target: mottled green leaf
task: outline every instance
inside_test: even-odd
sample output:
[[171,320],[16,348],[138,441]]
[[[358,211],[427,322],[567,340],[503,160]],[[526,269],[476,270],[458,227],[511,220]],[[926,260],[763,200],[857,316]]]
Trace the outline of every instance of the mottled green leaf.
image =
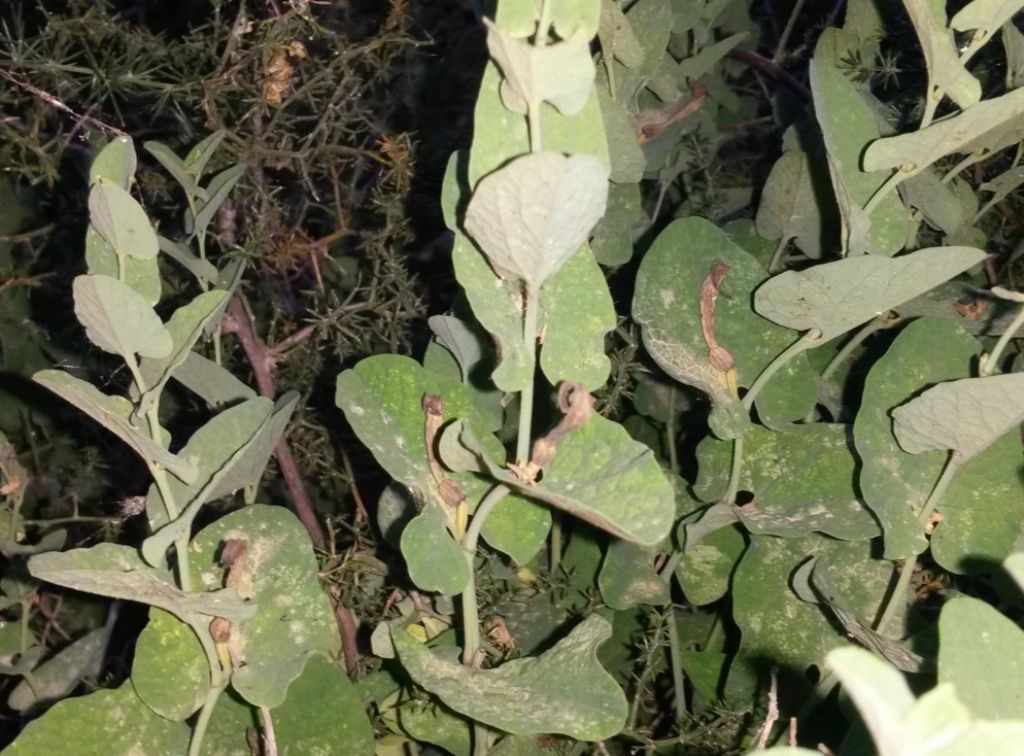
[[924,551],[927,545],[917,516],[941,470],[946,455],[941,451],[912,456],[901,449],[893,435],[891,411],[915,395],[921,387],[967,376],[980,350],[978,342],[953,321],[934,318],[921,318],[908,325],[871,369],[865,383],[862,402],[854,424],[855,445],[862,462],[859,478],[860,491],[882,526],[886,557],[890,559],[908,558]]
[[129,421],[134,407],[122,397],[104,394],[90,384],[67,373],[55,370],[45,370],[34,374],[33,380],[63,398],[116,435],[145,460],[151,460],[165,467],[181,480],[187,482],[195,480],[197,473],[195,461],[175,455],[154,442]]
[[599,589],[606,605],[618,611],[629,609],[640,604],[662,605],[670,600],[669,583],[655,570],[655,560],[659,552],[624,540],[611,540],[607,548],[598,580]]
[[157,715],[139,699],[130,683],[123,683],[119,689],[97,691],[85,696],[63,700],[50,709],[45,715],[29,723],[13,743],[3,752],[8,756],[40,756],[44,754],[68,753],[69,744],[73,743],[74,752],[80,754],[102,754],[106,756],[162,756],[185,753],[188,748],[190,730],[184,723],[172,722]]
[[167,358],[173,347],[171,336],[158,316],[140,294],[115,278],[103,275],[82,275],[75,278],[73,288],[76,316],[85,328],[87,337],[99,348],[111,353],[121,355],[126,361],[135,362],[135,354],[156,359]]
[[104,146],[95,157],[90,167],[89,174],[89,182],[90,186],[99,182],[104,182],[125,190],[129,189],[137,167],[137,159],[132,139],[127,136],[120,136],[113,139]]
[[[599,615],[591,615],[548,651],[538,657],[512,660],[495,669],[473,670],[428,649],[399,627],[392,627],[392,638],[404,667],[414,681],[436,695],[449,707],[473,719],[515,735],[546,734],[564,734],[580,740],[601,740],[615,736],[626,722],[627,704],[621,689],[596,660],[597,647],[611,636],[611,625]],[[573,682],[572,695],[566,696],[566,680]]]
[[62,698],[73,691],[85,675],[98,673],[109,637],[109,628],[101,627],[90,632],[72,642],[51,657],[32,669],[30,677],[20,681],[11,691],[7,699],[8,706],[15,711],[24,712],[39,704],[44,704]]
[[[300,675],[308,658],[318,653],[336,653],[340,645],[338,633],[330,603],[319,583],[317,561],[305,529],[295,516],[282,507],[252,505],[227,515],[200,531],[189,546],[190,563],[194,584],[214,593],[224,584],[226,571],[219,563],[221,547],[226,539],[244,542],[244,553],[232,566],[232,581],[255,611],[243,621],[232,623],[228,645],[234,657],[246,663],[234,670],[231,680],[232,687],[252,704],[273,708],[284,702],[291,682]],[[198,592],[197,599],[211,594]]]
[[401,536],[401,549],[411,579],[422,590],[452,596],[461,594],[470,577],[466,553],[453,539],[446,526],[446,517],[439,505],[430,503],[406,525]]
[[580,383],[591,392],[605,385],[611,370],[611,362],[605,353],[605,336],[615,328],[617,320],[614,304],[605,279],[588,246],[584,244],[565,264],[560,271],[546,282],[540,293],[540,326],[544,335],[540,356],[540,367],[547,379],[555,385],[567,380]]
[[931,388],[909,402],[893,410],[894,432],[901,447],[911,454],[937,450],[953,450],[959,462],[965,462],[978,455],[1010,430],[1024,421],[1024,374],[1016,373],[945,382]]
[[775,322],[798,331],[819,329],[822,343],[854,328],[944,282],[984,260],[985,251],[969,247],[931,247],[895,258],[860,256],[817,265],[802,271],[788,271],[772,278],[759,288],[754,295],[754,308],[763,316]]
[[728,592],[732,574],[746,546],[746,542],[739,528],[728,526],[713,530],[691,544],[689,537],[684,534],[685,549],[676,569],[675,575],[688,601],[694,605],[701,606],[719,600]]
[[159,302],[162,292],[162,285],[157,259],[140,259],[131,257],[119,258],[116,252],[100,235],[93,227],[89,226],[86,230],[85,239],[85,256],[88,273],[120,279],[123,266],[123,282],[142,297],[148,305],[153,306]]
[[136,641],[131,680],[137,694],[151,709],[161,716],[172,721],[184,721],[202,706],[210,687],[210,674],[209,663],[198,638],[192,628],[169,613],[153,608],[150,612],[149,621]]
[[628,68],[636,67],[642,64],[644,59],[644,51],[633,29],[622,10],[621,6],[614,0],[601,0],[601,11],[598,35],[603,56],[613,58]]
[[966,109],[980,101],[982,92],[980,82],[968,72],[961,60],[953,32],[946,24],[945,2],[933,0],[904,0],[903,4],[919,38],[928,72],[929,87],[936,86],[944,92],[962,109]]
[[[609,187],[608,202],[605,215],[594,229],[590,245],[598,262],[606,266],[615,266],[622,265],[629,261],[633,254],[635,242],[639,235],[649,227],[650,222],[642,206],[640,187],[635,183],[611,183]],[[613,172],[612,181],[616,180]]]
[[[633,303],[633,317],[642,327],[645,346],[657,362],[672,378],[705,391],[716,405],[726,408],[736,404],[726,389],[725,378],[708,363],[708,347],[701,328],[699,301],[701,286],[715,260],[729,265],[716,306],[714,325],[717,342],[732,353],[736,363],[737,384],[748,387],[771,360],[794,340],[794,334],[758,316],[750,307],[751,292],[765,279],[764,267],[709,222],[697,217],[675,221],[663,230],[640,263]],[[779,372],[758,397],[757,407],[774,422],[802,418],[813,405],[814,378],[805,357],[798,356]]]
[[1024,706],[1024,632],[1011,620],[982,600],[966,596],[957,596],[943,605],[939,621],[940,643],[938,661],[939,682],[953,683],[960,699],[976,718],[991,720],[1020,719]]
[[[874,113],[856,88],[838,68],[822,60],[816,60],[811,63],[810,76],[816,115],[820,125],[833,172],[840,175],[842,188],[848,193],[851,206],[860,210],[887,179],[888,173],[878,172],[878,167],[861,169],[861,156],[867,146],[879,138],[879,130]],[[891,193],[871,213],[868,237],[870,249],[879,254],[890,255],[903,248],[908,235],[909,216],[896,193]],[[835,186],[840,207],[845,204],[839,194],[841,187]],[[849,213],[844,213],[849,222]]]
[[544,544],[551,527],[552,518],[549,508],[517,494],[510,494],[497,504],[486,519],[482,531],[482,535],[489,545],[510,556],[517,565],[525,565],[533,558]]
[[[771,535],[796,536],[815,531],[843,539],[861,539],[877,534],[877,526],[874,519],[858,498],[855,483],[857,464],[848,427],[844,425],[817,423],[793,426],[785,431],[774,432],[759,426],[752,426],[744,437],[744,462],[739,487],[754,494],[754,502],[738,510],[739,516],[753,532]],[[702,441],[697,450],[699,475],[694,491],[704,501],[714,501],[724,496],[728,483],[732,444],[709,437]]]
[[[445,708],[425,701],[413,699],[398,707],[398,718],[401,729],[417,742],[436,745],[452,756],[472,756],[472,726],[469,721]],[[492,749],[488,752],[493,755],[496,751]]]

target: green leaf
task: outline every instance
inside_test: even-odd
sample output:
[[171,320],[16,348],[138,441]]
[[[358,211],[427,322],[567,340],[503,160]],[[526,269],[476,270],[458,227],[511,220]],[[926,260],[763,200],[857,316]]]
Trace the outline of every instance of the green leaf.
[[904,0],[904,7],[916,31],[924,54],[929,80],[929,90],[933,85],[945,92],[961,109],[966,109],[979,102],[982,92],[980,82],[968,72],[961,60],[953,32],[946,25],[945,3],[933,0]]
[[989,720],[1020,720],[1024,705],[1024,632],[1015,623],[981,600],[960,595],[944,604],[939,619],[940,646],[938,660],[939,683],[952,683],[960,699],[976,718]]
[[[727,391],[724,377],[708,363],[709,349],[702,332],[699,307],[700,287],[715,260],[729,265],[716,306],[714,328],[717,341],[734,356],[738,385],[749,386],[774,357],[793,342],[795,335],[757,315],[750,307],[751,292],[765,279],[764,267],[711,223],[698,217],[674,221],[660,234],[642,260],[637,276],[632,316],[642,326],[644,344],[660,367],[673,378],[707,393],[718,408],[739,407]],[[757,407],[775,423],[802,417],[812,408],[814,377],[805,357],[798,356],[783,369],[758,397]]]
[[525,565],[534,557],[544,544],[551,527],[552,518],[549,508],[517,494],[509,494],[496,505],[485,521],[481,534],[490,546],[508,555],[517,565]]
[[153,608],[150,612],[149,620],[136,641],[131,681],[137,694],[151,709],[164,718],[178,722],[184,721],[201,707],[210,689],[210,673],[209,664],[199,639],[192,628],[169,613]]
[[[472,752],[471,725],[469,721],[445,708],[425,701],[413,699],[402,704],[398,709],[399,727],[416,742],[434,744],[453,756],[471,756]],[[493,756],[495,749],[490,749],[488,753]]]
[[1021,86],[1024,81],[1024,36],[1013,23],[1008,22],[1001,27],[1001,37],[1006,57],[1006,90],[1014,90]]
[[819,259],[822,255],[822,215],[818,206],[818,200],[812,178],[812,166],[808,154],[798,150],[791,150],[784,153],[776,162],[764,186],[756,220],[758,233],[764,237],[773,240],[793,240],[804,254],[813,259]]
[[[596,658],[597,647],[611,636],[611,625],[599,615],[591,615],[540,657],[512,660],[495,669],[473,670],[433,652],[413,639],[403,628],[392,627],[392,638],[404,667],[415,682],[440,698],[447,706],[475,720],[515,735],[563,734],[579,740],[594,741],[614,737],[624,725],[627,713],[626,699],[612,677],[601,667]],[[574,681],[570,691],[565,686],[566,680]]]
[[920,318],[904,328],[883,356],[874,364],[865,382],[862,401],[854,425],[855,444],[862,463],[858,482],[864,499],[882,525],[886,559],[908,559],[926,549],[926,541],[917,516],[945,462],[946,452],[935,452],[912,456],[899,447],[892,430],[891,409],[903,404],[919,391],[920,387],[967,376],[980,348],[978,342],[953,321],[934,318]]
[[641,604],[662,605],[670,600],[669,584],[659,574],[655,568],[655,561],[658,551],[617,539],[608,544],[598,580],[599,589],[606,605],[618,611],[629,609]]
[[437,496],[436,483],[429,472],[424,434],[425,417],[422,402],[425,394],[439,395],[444,401],[444,421],[462,417],[475,429],[485,429],[489,425],[476,408],[471,395],[461,384],[430,373],[410,358],[394,355],[378,355],[360,361],[355,367],[340,374],[337,381],[336,403],[345,413],[347,420],[361,440],[392,478],[408,486],[423,496]]
[[656,545],[667,535],[675,515],[675,493],[650,450],[632,439],[622,426],[594,413],[582,427],[561,438],[553,461],[544,468],[542,480],[534,484],[525,483],[509,471],[496,463],[481,449],[479,442],[463,431],[459,440],[478,457],[484,471],[526,496],[546,502],[620,538],[644,545]]
[[1024,185],[1024,166],[1016,166],[1007,170],[995,177],[981,184],[979,189],[985,191],[992,192],[993,196],[988,200],[988,204],[1000,202],[1022,185]]
[[710,532],[691,545],[689,537],[685,535],[681,541],[686,544],[675,572],[676,577],[688,601],[697,606],[709,604],[720,599],[727,594],[734,569],[746,547],[746,541],[738,527],[727,526]]
[[982,156],[996,152],[1021,140],[1024,136],[1024,89],[1016,89],[1007,94],[982,101],[961,113],[932,124],[924,129],[896,136],[879,139],[871,143],[863,154],[864,169],[868,171],[897,168],[909,176],[921,172],[940,159],[954,153],[968,153]]
[[195,352],[187,352],[185,359],[173,372],[172,377],[203,400],[212,408],[235,404],[256,397],[256,392],[223,367]]
[[122,397],[104,394],[89,383],[58,370],[44,370],[33,375],[33,381],[57,394],[113,433],[132,448],[141,458],[162,465],[184,482],[194,481],[197,474],[196,461],[173,454],[144,435],[129,421],[133,411],[132,405]]
[[114,690],[101,690],[82,697],[66,699],[58,703],[43,716],[29,723],[11,746],[4,750],[5,756],[33,756],[67,753],[71,738],[76,753],[112,756],[161,756],[187,752],[190,732],[186,724],[169,721],[157,715],[140,700],[129,682]]
[[[867,166],[861,171],[860,159],[865,148],[880,137],[874,113],[858,91],[839,69],[820,59],[811,62],[810,74],[815,110],[829,157],[837,199],[842,209],[846,203],[840,191],[848,193],[850,206],[860,211],[889,176],[884,172],[864,172],[879,170]],[[907,238],[909,226],[909,216],[896,194],[889,194],[870,215],[869,248],[879,254],[890,255],[902,249]],[[844,218],[852,223],[847,206]],[[864,251],[849,244],[853,253]]]
[[[816,423],[793,426],[784,431],[774,432],[759,426],[751,426],[744,438],[744,462],[739,487],[754,494],[754,502],[737,510],[740,519],[755,533],[788,537],[820,532],[845,540],[868,538],[878,533],[875,520],[859,500],[855,486],[858,461],[853,450],[848,425]],[[693,492],[704,501],[714,501],[724,496],[728,483],[732,443],[708,437],[701,442],[697,449],[699,476]]]
[[537,47],[525,39],[519,39],[485,19],[488,50],[504,76],[501,89],[502,99],[506,107],[515,113],[525,115],[546,101],[566,115],[575,115],[584,107],[591,93],[595,72],[587,38],[577,37]]
[[101,626],[74,641],[31,671],[30,679],[23,679],[13,689],[7,699],[8,706],[15,711],[24,712],[39,704],[44,704],[62,698],[72,692],[84,677],[99,670],[109,637],[109,629]]
[[150,402],[160,395],[164,387],[176,368],[183,363],[202,334],[204,327],[218,311],[226,296],[226,292],[215,290],[199,294],[189,303],[177,309],[166,324],[166,330],[170,335],[172,346],[170,353],[161,358],[144,358],[140,363],[140,372],[146,385],[146,392],[139,402],[139,415],[144,414]]
[[[924,171],[902,182],[899,188],[907,204],[921,212],[928,223],[948,235],[953,234],[962,227],[967,215],[955,191],[933,171]],[[984,183],[981,188],[986,189]]]
[[[216,415],[194,433],[180,453],[197,460],[198,474],[190,484],[171,479],[168,486],[177,511],[184,511],[201,493],[205,502],[216,497],[214,493],[219,493],[208,486],[215,475],[226,473],[225,467],[242,446],[249,442],[270,417],[273,405],[269,399],[258,397],[234,406]],[[151,529],[156,531],[169,523],[159,489],[154,482],[147,495],[146,509]]]
[[239,621],[251,615],[253,611],[233,589],[222,589],[200,594],[186,594],[177,588],[170,573],[149,567],[140,558],[136,549],[111,543],[101,543],[92,547],[61,552],[51,552],[34,556],[29,561],[29,570],[34,577],[57,585],[103,596],[148,604],[165,610],[194,626],[201,625],[205,628],[211,617],[222,617],[231,621]]
[[228,131],[222,129],[215,131],[194,146],[188,153],[183,162],[186,169],[198,179],[205,171],[206,166],[226,136]]
[[1024,420],[1024,374],[1017,373],[945,382],[931,388],[909,402],[893,410],[895,436],[903,449],[912,454],[936,450],[952,450],[960,462],[965,462],[976,456]]
[[193,225],[196,234],[205,233],[215,214],[246,170],[246,165],[239,163],[230,167],[213,177],[205,189],[208,199],[197,209]]
[[986,252],[970,247],[931,247],[895,258],[860,256],[817,265],[802,271],[788,271],[770,279],[755,292],[754,306],[758,313],[775,322],[798,331],[821,330],[820,342],[825,342],[929,290],[984,260]]
[[91,225],[86,229],[85,240],[85,256],[88,273],[107,276],[120,279],[120,272],[123,265],[123,282],[142,297],[148,305],[155,306],[160,300],[162,293],[162,285],[157,259],[139,259],[131,257],[119,258],[116,252]]
[[102,238],[113,248],[119,257],[130,257],[138,259],[154,259],[158,253],[158,244],[156,235],[145,212],[136,200],[124,189],[113,184],[95,183],[90,191],[88,203],[90,214],[90,222]]
[[536,289],[559,270],[588,237],[589,233],[604,213],[606,204],[608,171],[599,159],[589,155],[566,156],[551,152],[537,152],[520,157],[481,180],[466,209],[465,227],[503,278],[512,275],[525,281],[529,288]]
[[618,97],[619,101],[625,103],[634,103],[639,92],[653,76],[665,54],[674,23],[672,3],[648,0],[634,3],[629,7],[626,18],[642,48],[643,60],[641,64],[627,68],[614,62],[614,77],[617,83]]
[[950,27],[958,32],[978,30],[985,32],[985,36],[991,36],[997,28],[1007,22],[1024,7],[1024,0],[973,0],[957,12],[950,21]]
[[[232,624],[228,645],[235,657],[246,662],[234,670],[230,684],[251,704],[273,708],[284,701],[291,682],[300,675],[308,657],[318,653],[336,653],[341,646],[329,600],[319,585],[317,561],[305,529],[296,517],[284,508],[261,505],[252,505],[228,514],[200,531],[189,546],[190,564],[194,583],[216,593],[225,580],[225,569],[219,565],[220,547],[226,539],[244,541],[245,553],[235,564],[232,579],[255,609],[251,616]],[[211,593],[198,593],[203,598]]]
[[[640,188],[637,183],[610,183],[609,188],[608,201],[605,215],[594,229],[590,244],[595,258],[600,264],[611,267],[626,264],[631,258],[634,251],[634,245],[640,234],[649,227],[650,221],[643,209]],[[613,167],[612,181],[615,180]],[[616,154],[616,150],[612,149],[612,155]]]
[[105,351],[120,355],[127,361],[134,364],[136,352],[144,357],[159,359],[169,355],[173,347],[171,336],[158,316],[140,295],[117,279],[102,275],[84,275],[74,278],[73,289],[76,316],[85,328],[87,337],[97,346]]
[[558,273],[547,280],[540,292],[540,326],[544,335],[540,353],[540,367],[546,377],[554,386],[566,380],[579,383],[592,392],[605,385],[611,370],[611,362],[605,353],[605,336],[616,327],[617,317],[607,283],[588,246],[584,245],[572,255]]
[[177,155],[168,147],[160,142],[148,141],[143,146],[173,177],[179,184],[189,198],[195,198],[203,200],[207,198],[206,192],[196,184],[196,177],[187,170],[185,165]]
[[[819,607],[801,601],[790,587],[793,572],[810,557],[817,555],[836,564],[843,564],[848,572],[850,591],[845,597],[853,611],[863,616],[874,616],[880,596],[884,595],[891,578],[891,563],[871,558],[871,541],[847,542],[837,541],[815,535],[799,538],[780,538],[754,535],[733,576],[733,616],[742,633],[740,652],[742,665],[790,667],[800,674],[810,665],[822,665],[827,652],[848,642]],[[802,674],[795,681],[799,686],[808,684]]]
[[374,733],[356,688],[343,669],[317,653],[306,662],[301,674],[289,687],[287,697],[283,703],[270,711],[281,755],[322,754],[338,753],[354,756],[371,756],[374,752]]
[[187,245],[167,239],[162,236],[158,235],[158,242],[160,250],[177,262],[196,278],[200,284],[217,281],[219,275],[217,269],[211,263],[196,256]]
[[401,550],[406,562],[410,578],[422,590],[452,596],[460,594],[468,583],[470,575],[466,552],[454,541],[447,528],[445,515],[439,504],[430,503],[406,525],[401,536]]
[[628,68],[633,68],[642,64],[644,59],[644,51],[633,29],[618,3],[613,0],[602,0],[600,20],[598,35],[600,41],[602,56],[606,58],[613,58]]
[[103,182],[125,190],[129,189],[137,167],[137,160],[132,139],[127,136],[121,136],[113,139],[104,146],[93,160],[89,172],[89,182],[90,186],[99,182]]

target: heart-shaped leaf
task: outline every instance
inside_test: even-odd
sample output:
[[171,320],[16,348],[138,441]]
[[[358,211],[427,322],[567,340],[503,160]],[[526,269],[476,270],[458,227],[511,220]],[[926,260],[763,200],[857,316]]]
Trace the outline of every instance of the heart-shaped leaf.
[[660,605],[667,603],[670,598],[669,582],[661,577],[655,567],[655,558],[659,552],[626,541],[613,540],[607,548],[598,581],[599,589],[606,605],[618,611],[629,609],[641,604]]
[[798,331],[816,329],[821,332],[820,342],[828,341],[942,283],[984,260],[985,252],[976,248],[951,246],[927,248],[895,258],[861,256],[817,265],[802,271],[788,271],[770,279],[754,293],[754,306],[758,313],[775,322]]
[[103,275],[84,275],[74,278],[73,289],[76,316],[86,329],[86,335],[97,346],[105,351],[120,355],[127,361],[134,362],[136,353],[144,357],[159,359],[167,357],[173,349],[172,338],[159,317],[139,294],[115,278]]
[[[308,658],[318,653],[336,653],[340,644],[331,605],[317,578],[318,565],[306,530],[295,516],[282,507],[252,505],[227,515],[200,531],[189,546],[190,564],[194,583],[218,595],[228,573],[219,563],[221,548],[226,540],[243,541],[244,553],[237,558],[230,569],[230,583],[237,586],[254,609],[244,620],[232,623],[228,645],[236,659],[245,662],[234,670],[231,680],[232,687],[251,704],[274,708],[285,700],[291,682],[300,675]],[[211,593],[198,593],[198,598]]]
[[535,290],[562,267],[587,239],[590,232],[603,215],[606,207],[608,170],[601,161],[590,155],[565,156],[552,152],[538,152],[519,157],[481,180],[466,209],[465,226],[500,274],[508,273],[526,282],[528,287]]
[[154,306],[161,300],[162,286],[158,264],[156,258],[142,259],[130,257],[119,258],[114,248],[109,245],[91,225],[86,229],[85,240],[85,257],[88,274],[102,275],[121,280],[131,289],[138,293],[148,305]]
[[83,754],[103,754],[107,756],[136,756],[140,754],[158,754],[187,753],[191,730],[183,723],[173,722],[159,716],[143,703],[129,682],[117,689],[96,691],[88,695],[61,700],[41,717],[30,722],[4,753],[10,756],[35,756],[68,752],[70,738],[75,752]]
[[454,541],[446,526],[446,518],[439,505],[430,503],[404,527],[401,537],[401,550],[406,562],[410,578],[422,590],[452,596],[460,594],[468,582],[470,575],[466,552]]
[[164,718],[178,722],[185,720],[201,707],[210,689],[210,675],[209,662],[194,630],[171,614],[156,608],[151,608],[148,622],[136,641],[131,680],[137,694],[151,709]]
[[[626,721],[627,702],[617,683],[601,666],[596,657],[597,647],[611,636],[611,625],[599,615],[591,615],[540,657],[511,660],[495,669],[473,670],[433,652],[413,638],[404,628],[392,626],[392,639],[404,667],[415,682],[440,698],[447,706],[475,720],[515,735],[546,734],[563,734],[579,740],[594,741],[609,738],[617,734]],[[564,683],[571,679],[574,683],[570,692]]]
[[812,164],[807,153],[799,150],[791,150],[784,153],[775,163],[762,191],[762,198],[758,208],[756,220],[758,233],[765,237],[783,243],[792,239],[804,254],[813,259],[822,257],[822,214],[812,177]]

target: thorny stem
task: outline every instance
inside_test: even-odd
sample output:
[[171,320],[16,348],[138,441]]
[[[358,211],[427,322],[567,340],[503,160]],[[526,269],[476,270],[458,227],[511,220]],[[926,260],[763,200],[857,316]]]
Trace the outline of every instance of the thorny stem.
[[[875,629],[880,634],[884,634],[887,627],[898,611],[903,601],[909,587],[916,564],[916,557],[907,557],[902,566],[896,584],[887,599],[884,610]],[[959,456],[953,451],[947,460],[940,476],[928,496],[918,516],[919,522],[923,527],[926,523],[960,467]]]

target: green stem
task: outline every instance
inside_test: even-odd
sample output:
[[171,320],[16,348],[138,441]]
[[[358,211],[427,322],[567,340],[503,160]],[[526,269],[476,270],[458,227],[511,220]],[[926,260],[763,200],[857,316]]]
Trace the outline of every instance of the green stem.
[[898,319],[890,318],[887,312],[871,320],[844,345],[829,362],[821,374],[820,381],[827,382],[831,377],[856,349],[870,336],[878,331],[887,329],[896,323]]
[[980,377],[986,377],[992,375],[996,370],[1004,352],[1006,347],[1012,339],[1024,324],[1024,306],[1022,306],[1014,319],[1011,323],[1004,331],[997,342],[991,353],[983,357],[981,363],[979,371]]
[[213,711],[220,696],[226,687],[226,682],[219,686],[211,688],[201,709],[190,739],[188,756],[197,756],[201,753],[202,745]]
[[665,440],[669,459],[670,469],[674,475],[679,475],[679,470],[678,451],[676,447],[676,442],[677,432],[675,424],[675,412],[674,408],[675,400],[675,393],[673,389],[669,394],[668,418],[666,421],[666,438]]
[[552,524],[550,534],[550,572],[552,575],[556,574],[560,566],[560,562],[562,549],[562,520],[561,513],[557,510],[552,513]]
[[870,215],[885,197],[889,195],[907,176],[902,170],[897,169],[874,193],[863,208],[865,214]]
[[934,86],[929,82],[926,97],[926,103],[919,129],[920,130],[924,129],[931,125],[933,119],[942,98],[942,93],[940,89]]
[[677,726],[682,722],[686,714],[686,708],[685,691],[681,658],[681,648],[674,606],[670,601],[668,619],[668,632],[670,656],[670,661],[672,668],[672,675],[675,711],[675,722]]
[[956,164],[944,175],[941,181],[944,184],[949,183],[961,172],[980,160],[985,156],[980,153],[971,153]]
[[736,498],[738,492],[742,472],[744,453],[744,437],[741,435],[733,440],[733,452],[729,479],[725,495],[721,501],[728,506],[735,504]]
[[529,462],[534,395],[534,382],[536,363],[536,349],[539,302],[539,290],[532,286],[525,287],[524,346],[527,352],[529,364],[529,378],[520,395],[519,427],[517,441],[516,460],[518,464],[525,465]]
[[742,400],[743,407],[749,411],[752,407],[756,398],[771,378],[783,367],[802,352],[817,345],[822,335],[817,329],[811,329],[780,354],[762,370]]
[[[168,522],[173,522],[179,514],[166,470],[157,462],[147,459],[146,463],[159,493]],[[175,550],[178,563],[178,578],[181,589],[186,593],[192,590],[188,551],[188,539],[186,537],[175,542]],[[156,445],[164,446],[159,419],[159,396],[155,396],[146,411],[146,418],[151,438]],[[147,386],[138,363],[133,354],[126,357],[126,363],[132,375],[139,395],[144,396],[147,391]]]
[[[900,570],[896,584],[886,600],[884,609],[875,629],[880,634],[884,634],[887,627],[898,611],[908,590],[916,563],[916,557],[911,556],[905,560]],[[960,466],[956,452],[950,454],[940,476],[931,491],[918,516],[918,521],[923,526],[928,520]]]
[[785,49],[794,27],[797,19],[803,7],[805,0],[797,0],[781,35],[775,52],[772,58],[773,62],[778,63],[784,57]]
[[779,241],[774,251],[768,266],[768,274],[774,274],[778,269],[778,265],[780,261],[782,254],[788,245],[790,238],[783,236]]
[[[475,574],[475,561],[476,549],[481,532],[487,517],[493,509],[511,490],[506,486],[501,483],[489,491],[477,508],[466,531],[462,545],[469,568],[469,579],[462,595],[462,621],[464,640],[462,659],[463,664],[472,668],[480,645],[479,621]],[[487,731],[480,723],[473,721],[473,756],[483,756],[487,750]]]

